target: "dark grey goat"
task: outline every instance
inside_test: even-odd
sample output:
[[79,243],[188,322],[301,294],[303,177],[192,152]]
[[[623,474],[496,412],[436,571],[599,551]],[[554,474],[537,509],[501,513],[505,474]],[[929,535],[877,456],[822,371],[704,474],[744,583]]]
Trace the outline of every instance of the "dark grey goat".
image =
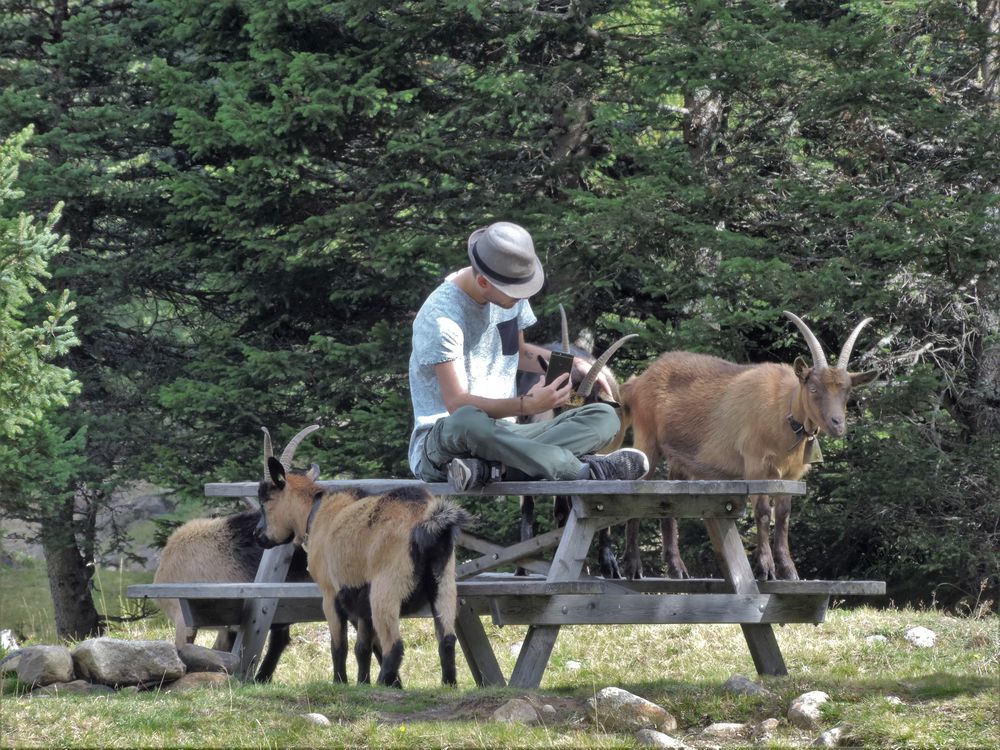
[[[633,333],[619,338],[598,358],[593,357],[593,340],[580,335],[574,345],[570,343],[568,324],[564,308],[560,303],[561,329],[561,341],[543,345],[548,350],[569,353],[593,364],[586,376],[576,386],[570,407],[599,402],[610,404],[621,415],[619,383],[613,372],[606,366],[610,358],[626,341],[638,335]],[[611,540],[610,529],[601,529],[598,538],[598,561],[601,573],[606,578],[622,578]],[[535,498],[531,496],[521,496],[521,540],[526,540],[535,535]],[[568,496],[555,496],[553,514],[557,526],[563,526],[567,522],[571,502]],[[517,394],[526,394],[543,376],[539,374],[519,371],[517,377]],[[618,434],[601,451],[610,452],[620,448],[623,443],[626,429],[623,422]],[[532,423],[552,419],[555,413],[551,412],[520,417],[518,421],[522,423]],[[598,377],[603,372],[611,390],[609,395],[594,387]],[[515,574],[524,575],[525,571],[519,568]],[[548,362],[540,362],[544,370]]]
[[[238,583],[254,581],[264,549],[257,541],[256,530],[260,520],[260,511],[252,511],[222,517],[193,519],[176,529],[168,539],[154,577],[154,583]],[[290,643],[289,625],[271,626],[268,648],[255,677],[256,682],[270,682],[283,651]],[[198,630],[186,627],[177,599],[158,599],[159,607],[176,626],[175,642],[178,647],[194,641]],[[286,580],[290,582],[308,582],[306,554],[298,547],[293,554]],[[236,631],[220,627],[213,649],[231,651],[235,641]]]

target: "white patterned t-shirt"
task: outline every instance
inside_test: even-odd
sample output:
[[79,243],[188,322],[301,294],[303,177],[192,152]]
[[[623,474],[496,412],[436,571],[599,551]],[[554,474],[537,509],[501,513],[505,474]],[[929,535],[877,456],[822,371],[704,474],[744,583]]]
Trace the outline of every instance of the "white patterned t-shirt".
[[537,322],[528,300],[521,300],[509,310],[491,303],[479,304],[453,282],[456,274],[452,274],[430,294],[418,312],[413,324],[412,349],[409,365],[409,381],[415,422],[408,451],[409,464],[414,474],[419,475],[418,468],[423,458],[423,442],[432,425],[439,419],[449,415],[440,391],[435,368],[440,363],[461,360],[465,366],[457,368],[460,383],[469,394],[491,398],[507,398],[516,395],[516,374],[518,365],[520,332]]

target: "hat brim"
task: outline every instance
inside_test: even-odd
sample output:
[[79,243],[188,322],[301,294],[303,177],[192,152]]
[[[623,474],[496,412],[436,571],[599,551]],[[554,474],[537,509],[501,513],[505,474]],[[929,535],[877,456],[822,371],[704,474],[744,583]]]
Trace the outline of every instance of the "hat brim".
[[472,266],[476,271],[489,280],[491,284],[500,291],[509,296],[518,299],[526,299],[537,293],[543,287],[545,279],[543,267],[536,256],[534,263],[535,267],[533,275],[526,281],[518,283],[508,283],[497,280],[486,270],[481,267],[474,257],[472,249],[474,244],[486,231],[489,227],[484,227],[474,231],[469,237],[467,245],[469,259]]

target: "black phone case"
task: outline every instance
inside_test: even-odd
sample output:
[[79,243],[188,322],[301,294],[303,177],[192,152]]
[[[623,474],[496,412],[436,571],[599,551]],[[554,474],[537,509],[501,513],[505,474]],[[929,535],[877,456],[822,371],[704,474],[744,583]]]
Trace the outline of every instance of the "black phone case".
[[559,352],[553,352],[550,357],[544,383],[548,385],[565,374],[571,372],[572,368],[573,359],[572,355]]

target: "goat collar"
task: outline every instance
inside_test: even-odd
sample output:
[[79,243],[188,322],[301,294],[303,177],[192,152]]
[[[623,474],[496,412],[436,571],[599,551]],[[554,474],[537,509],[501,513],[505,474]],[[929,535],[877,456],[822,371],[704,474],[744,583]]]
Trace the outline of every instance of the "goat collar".
[[803,462],[807,464],[823,462],[823,456],[819,445],[818,436],[819,428],[817,427],[810,433],[801,422],[795,419],[790,412],[786,420],[796,436],[796,440],[792,447],[793,450],[804,438],[807,442],[803,455]]
[[818,431],[818,427],[810,433],[806,429],[804,424],[795,419],[792,413],[789,413],[786,419],[787,422],[797,437],[795,445],[805,437],[815,437]]
[[306,549],[308,542],[311,526],[316,515],[325,497],[325,493],[317,496],[314,500],[309,514],[307,520],[305,532],[302,544],[303,549]]

